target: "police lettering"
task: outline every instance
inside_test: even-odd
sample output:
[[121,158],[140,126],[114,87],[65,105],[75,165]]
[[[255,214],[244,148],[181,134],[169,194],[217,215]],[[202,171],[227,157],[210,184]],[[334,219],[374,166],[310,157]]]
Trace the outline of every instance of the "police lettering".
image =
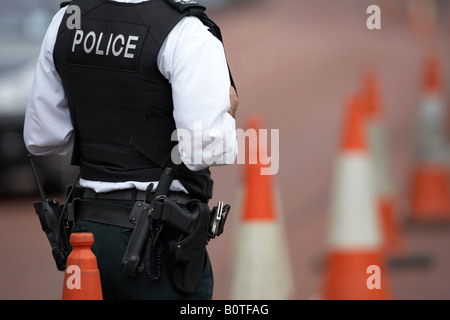
[[72,52],[75,52],[76,46],[81,46],[86,54],[93,54],[103,56],[109,56],[110,54],[114,56],[123,56],[124,58],[133,59],[134,57],[134,50],[137,48],[135,43],[139,40],[139,36],[130,35],[126,37],[122,34],[105,34],[101,32],[97,35],[94,31],[90,31],[85,35],[83,30],[76,30],[72,45]]

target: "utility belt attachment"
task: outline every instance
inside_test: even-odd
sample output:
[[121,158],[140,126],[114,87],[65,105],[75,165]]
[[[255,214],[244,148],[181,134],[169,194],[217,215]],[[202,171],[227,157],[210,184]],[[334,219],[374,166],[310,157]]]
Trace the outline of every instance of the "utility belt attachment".
[[199,291],[206,254],[206,246],[210,239],[214,238],[222,233],[230,207],[229,205],[224,206],[221,202],[211,211],[207,204],[195,199],[188,201],[185,208],[181,207],[177,202],[167,196],[171,182],[174,178],[174,169],[166,168],[161,176],[156,192],[151,194],[152,185],[149,186],[146,201],[136,201],[130,215],[130,220],[136,223],[122,261],[124,274],[134,277],[137,272],[145,271],[151,280],[155,281],[160,278],[160,267],[163,248],[158,238],[164,228],[172,235],[168,244],[168,250],[169,264],[172,270],[172,279],[174,284],[179,290],[190,293]]
[[[181,207],[171,199],[166,197],[161,197],[156,200],[153,215],[154,219],[170,226],[179,233],[177,238],[169,241],[169,263],[172,270],[172,278],[175,285],[178,289],[190,293],[196,292],[200,287],[201,280],[206,254],[206,246],[210,239],[220,235],[223,231],[224,225],[230,208],[229,204],[224,207],[222,202],[211,210],[207,204],[195,199],[188,202],[185,209]],[[149,275],[147,268],[146,270],[147,275]]]
[[30,162],[40,195],[40,201],[34,203],[33,205],[38,216],[41,226],[47,237],[52,249],[52,254],[58,270],[63,272],[66,268],[66,261],[71,249],[69,238],[73,221],[68,212],[66,204],[62,205],[56,200],[47,200],[41,184],[40,184],[34,164],[31,155],[29,155]]

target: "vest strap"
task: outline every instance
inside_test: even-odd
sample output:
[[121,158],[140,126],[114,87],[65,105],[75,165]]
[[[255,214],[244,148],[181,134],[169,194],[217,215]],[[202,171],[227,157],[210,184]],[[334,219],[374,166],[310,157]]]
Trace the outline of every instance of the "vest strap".
[[204,11],[207,9],[202,5],[197,2],[198,1],[188,0],[166,0],[169,4],[179,11],[183,13],[188,12],[195,12],[199,13]]

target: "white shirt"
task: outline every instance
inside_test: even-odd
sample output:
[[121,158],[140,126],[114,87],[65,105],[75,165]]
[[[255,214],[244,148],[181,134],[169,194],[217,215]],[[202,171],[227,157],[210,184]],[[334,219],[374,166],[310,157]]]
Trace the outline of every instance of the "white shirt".
[[[157,63],[161,73],[171,83],[174,107],[173,115],[177,129],[178,147],[181,159],[190,170],[197,171],[212,165],[233,164],[237,154],[235,119],[227,112],[230,106],[229,92],[230,80],[223,46],[196,17],[184,17],[172,30],[166,39],[159,52]],[[67,154],[73,148],[73,129],[70,114],[61,79],[56,70],[53,59],[53,50],[56,40],[57,33],[66,8],[61,8],[54,17],[44,38],[36,69],[35,77],[28,100],[24,126],[24,140],[29,152],[36,155]],[[149,183],[153,182],[156,189],[157,183],[152,181],[147,182],[127,181],[115,183],[80,179],[80,185],[93,189],[97,192],[106,192],[123,189],[134,188],[145,190]],[[177,179],[172,183],[171,190],[187,192]],[[114,0],[119,2],[136,3],[148,0]],[[185,138],[199,137],[199,131],[201,135],[200,143]]]

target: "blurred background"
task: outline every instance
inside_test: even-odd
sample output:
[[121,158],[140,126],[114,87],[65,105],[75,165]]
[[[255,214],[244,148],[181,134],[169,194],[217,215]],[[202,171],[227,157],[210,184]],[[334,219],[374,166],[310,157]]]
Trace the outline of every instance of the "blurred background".
[[[393,185],[391,189],[395,209],[392,214],[403,245],[400,255],[387,255],[388,265],[381,271],[392,299],[450,299],[450,253],[450,229],[445,211],[435,223],[411,223],[415,167],[427,157],[417,152],[421,121],[425,119],[440,142],[424,142],[440,150],[439,163],[445,172],[434,186],[449,202],[450,193],[446,177],[449,161],[448,142],[449,126],[440,127],[449,120],[447,99],[450,86],[450,1],[441,0],[204,0],[209,16],[221,27],[227,56],[238,90],[240,103],[237,115],[237,127],[245,129],[255,115],[266,129],[279,129],[279,172],[270,179],[276,206],[276,218],[273,222],[279,229],[275,244],[287,254],[282,258],[272,257],[271,274],[283,275],[288,283],[274,299],[322,299],[326,280],[326,256],[330,246],[329,235],[333,225],[336,168],[336,162],[341,153],[341,140],[345,129],[348,97],[364,88],[364,76],[369,69],[377,80],[383,127],[387,140],[385,152]],[[0,299],[61,299],[63,273],[56,270],[48,243],[32,206],[38,195],[23,144],[22,129],[25,106],[41,41],[51,17],[58,9],[58,0],[15,0],[0,2],[0,191]],[[231,204],[232,210],[223,235],[208,245],[215,273],[215,299],[233,299],[232,288],[237,272],[235,252],[250,245],[239,231],[242,220],[242,189],[246,188],[245,165],[238,164],[233,166],[212,168],[215,184],[214,198],[211,203],[222,200]],[[75,179],[75,170],[68,165],[68,157],[35,158],[48,197],[64,201],[63,189]],[[381,29],[370,30],[365,24],[372,14],[365,11],[373,3],[381,9]],[[429,95],[426,76],[429,56],[435,59],[434,72],[441,85]],[[438,113],[440,122],[427,115],[432,108]],[[422,107],[431,94],[433,107]],[[265,232],[258,232],[263,244]],[[271,254],[269,249],[259,255]]]

